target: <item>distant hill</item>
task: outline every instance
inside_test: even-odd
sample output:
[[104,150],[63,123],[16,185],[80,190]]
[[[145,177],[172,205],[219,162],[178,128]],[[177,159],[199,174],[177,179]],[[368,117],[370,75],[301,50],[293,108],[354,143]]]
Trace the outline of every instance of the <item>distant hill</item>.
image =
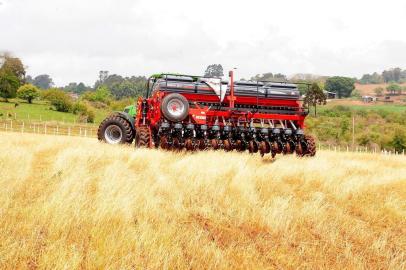
[[[376,94],[373,90],[381,86],[384,90],[384,95],[388,94],[387,93],[386,88],[389,84],[390,83],[372,84],[361,84],[357,83],[355,84],[355,88],[359,91],[362,96],[376,96]],[[394,95],[389,98],[394,101],[396,103],[405,103],[406,97],[406,91],[401,95]],[[401,83],[403,84],[398,84],[402,87],[406,87],[406,83]]]

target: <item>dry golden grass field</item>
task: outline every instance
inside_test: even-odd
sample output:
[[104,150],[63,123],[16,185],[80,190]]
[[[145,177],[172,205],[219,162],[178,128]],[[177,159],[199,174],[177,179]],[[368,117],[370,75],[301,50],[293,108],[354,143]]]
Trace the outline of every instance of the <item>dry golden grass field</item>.
[[256,155],[216,152],[203,152],[192,154],[172,153],[153,150],[136,150],[131,147],[109,146],[92,139],[0,132],[0,269],[406,269],[406,157],[364,154],[321,152],[314,158],[299,159],[294,156],[277,156],[276,161]]

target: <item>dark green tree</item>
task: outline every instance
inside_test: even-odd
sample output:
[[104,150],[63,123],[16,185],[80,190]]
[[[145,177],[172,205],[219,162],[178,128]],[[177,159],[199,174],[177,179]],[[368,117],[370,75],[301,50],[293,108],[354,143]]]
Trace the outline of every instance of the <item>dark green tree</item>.
[[354,84],[355,82],[354,78],[336,76],[335,77],[331,77],[326,80],[325,86],[325,90],[337,93],[338,97],[341,98],[346,97],[350,97],[351,93],[355,88]]
[[81,94],[87,91],[93,90],[91,88],[87,86],[82,82],[79,83],[79,84],[75,82],[72,82],[70,83],[64,87],[63,88],[64,91],[68,92],[72,92],[77,94]]
[[309,89],[306,93],[304,100],[304,104],[309,105],[307,106],[312,106],[314,107],[314,111],[316,117],[317,115],[317,105],[325,105],[326,103],[326,98],[327,98],[323,91],[319,86],[317,83],[313,83]]
[[33,76],[27,75],[25,78],[25,83],[29,84],[33,84],[34,82],[34,81],[32,77]]
[[34,99],[40,96],[39,91],[37,87],[31,84],[26,84],[22,86],[17,90],[17,97],[21,99],[26,100],[31,104],[33,99]]
[[399,132],[396,132],[390,144],[394,149],[395,151],[399,153],[406,149],[406,140],[404,134],[398,131]]
[[16,96],[16,92],[20,84],[18,77],[8,70],[3,68],[0,68],[0,97],[2,97],[7,103],[9,98],[13,98]]
[[25,74],[25,70],[23,65],[20,59],[15,57],[12,57],[8,54],[1,54],[0,57],[0,97],[4,98],[7,102],[9,98],[12,98],[16,96],[16,92],[20,85],[24,84]]
[[390,93],[388,94],[396,95],[396,94],[400,95],[402,92],[402,87],[400,85],[396,84],[392,84],[394,83],[390,84],[390,85],[386,87],[386,90]]
[[219,78],[223,76],[224,76],[223,69],[222,65],[220,64],[212,64],[207,67],[204,73],[204,77],[215,77]]
[[95,83],[93,88],[96,89],[101,85],[105,83],[106,80],[109,76],[109,71],[104,70],[104,71],[102,70],[100,71],[99,72],[98,79]]
[[309,81],[301,80],[297,82],[297,86],[299,91],[301,95],[305,95],[306,93],[309,89],[311,85],[311,83]]
[[3,64],[1,68],[6,70],[11,73],[18,78],[19,82],[20,86],[21,85],[25,82],[25,70],[24,66],[22,62],[19,58],[10,56],[9,54],[2,54],[4,55],[0,55],[0,63],[4,63]]
[[394,68],[393,71],[393,77],[395,82],[399,82],[401,77],[401,73],[402,71],[401,69],[397,67],[398,68]]
[[382,73],[382,75],[384,82],[400,82],[400,80],[404,78],[405,73],[401,69],[397,67],[398,68],[392,68],[388,70],[384,70]]
[[48,89],[52,87],[53,87],[54,84],[51,77],[47,74],[43,74],[36,76],[33,81],[33,84],[37,87],[43,89]]

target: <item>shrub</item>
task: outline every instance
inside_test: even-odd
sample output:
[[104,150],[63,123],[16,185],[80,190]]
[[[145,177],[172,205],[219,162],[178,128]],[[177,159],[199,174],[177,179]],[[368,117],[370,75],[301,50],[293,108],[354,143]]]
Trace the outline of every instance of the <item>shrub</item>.
[[77,114],[78,116],[78,122],[84,122],[93,123],[95,118],[95,113],[91,107],[87,104],[79,101],[72,105],[72,113]]
[[109,107],[108,105],[102,102],[94,101],[96,102],[90,102],[91,106],[97,109],[108,109]]
[[82,96],[82,99],[94,102],[101,102],[107,104],[109,104],[111,100],[111,93],[109,89],[106,86],[102,85],[103,86],[99,86],[96,91],[92,92],[93,91],[89,91],[85,92]]
[[32,103],[32,100],[36,98],[40,95],[39,91],[37,87],[31,84],[26,84],[22,86],[17,90],[17,97],[21,99],[29,101],[28,102],[28,103]]
[[77,118],[77,122],[86,123],[94,123],[95,118],[95,114],[93,110],[87,110],[89,111],[79,113],[78,117]]
[[41,98],[45,100],[49,101],[52,106],[50,109],[54,109],[58,111],[64,112],[68,112],[71,111],[73,105],[71,100],[69,96],[63,91],[55,88],[50,88],[52,89],[42,91],[41,94]]
[[45,90],[43,91],[42,96],[43,99],[50,101],[51,105],[55,108],[55,110],[62,112],[67,112],[71,111],[73,105],[70,97],[63,91],[58,89],[52,88],[53,89]]
[[361,98],[361,94],[359,90],[358,89],[354,89],[351,93],[351,97],[356,99]]
[[378,96],[382,96],[382,95],[384,91],[385,90],[381,87],[378,87],[374,89],[374,93]]

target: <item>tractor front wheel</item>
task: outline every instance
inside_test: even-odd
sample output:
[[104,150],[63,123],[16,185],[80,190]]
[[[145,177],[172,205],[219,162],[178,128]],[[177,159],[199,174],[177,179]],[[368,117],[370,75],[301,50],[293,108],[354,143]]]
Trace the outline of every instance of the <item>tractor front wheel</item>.
[[99,140],[111,144],[131,144],[134,138],[134,132],[132,128],[130,123],[125,119],[117,115],[113,114],[106,118],[99,126],[97,134]]

